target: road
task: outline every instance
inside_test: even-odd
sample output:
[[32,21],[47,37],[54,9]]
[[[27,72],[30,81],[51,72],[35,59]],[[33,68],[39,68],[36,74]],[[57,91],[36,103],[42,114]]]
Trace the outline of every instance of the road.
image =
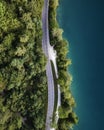
[[48,10],[49,0],[44,0],[44,6],[42,12],[42,26],[43,32],[42,43],[42,47],[45,54],[47,58],[46,72],[48,87],[48,105],[46,119],[46,130],[51,130],[51,124],[53,115],[54,105],[54,100],[55,100],[54,96],[55,98],[54,93],[54,83],[52,69],[50,60],[49,51],[50,44],[49,35],[48,19]]

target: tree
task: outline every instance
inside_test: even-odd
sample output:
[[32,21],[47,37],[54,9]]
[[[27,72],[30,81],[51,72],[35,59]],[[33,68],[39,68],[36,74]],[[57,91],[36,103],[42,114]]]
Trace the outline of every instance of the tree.
[[41,40],[42,42],[42,31],[41,16],[43,4],[43,0],[37,0],[39,1],[31,0],[1,0],[0,3],[0,118],[0,129],[3,130],[32,130],[37,129],[35,130],[41,129],[43,130],[45,126],[46,106],[47,102],[46,101],[47,87],[45,67],[46,65],[46,59],[42,51]]

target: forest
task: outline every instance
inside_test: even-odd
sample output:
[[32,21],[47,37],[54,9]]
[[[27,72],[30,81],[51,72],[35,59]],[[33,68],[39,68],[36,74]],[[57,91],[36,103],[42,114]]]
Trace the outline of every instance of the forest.
[[42,40],[42,27],[41,16],[42,12],[43,0],[0,0],[0,130],[44,130],[45,126],[46,115],[47,97],[46,98],[47,93],[47,89],[46,68],[45,70],[46,63],[46,59],[43,53],[41,44]]
[[[0,130],[44,130],[45,126],[47,107],[47,87],[46,68],[46,64],[47,60],[42,50],[42,17],[41,19],[42,13],[42,9],[44,0],[0,0]],[[62,34],[63,30],[59,28],[56,18],[56,11],[58,4],[58,0],[49,0],[49,19],[50,37],[51,45],[54,45],[54,49],[57,50],[57,61],[59,76],[57,82],[61,87],[61,106],[59,109],[59,119],[58,124],[56,127],[57,130],[67,130],[77,123],[78,119],[76,115],[73,110],[75,105],[75,101],[71,93],[70,89],[72,77],[70,75],[67,71],[68,67],[71,63],[71,60],[66,58],[67,52],[68,52],[67,45],[68,44],[66,40],[62,38]]]

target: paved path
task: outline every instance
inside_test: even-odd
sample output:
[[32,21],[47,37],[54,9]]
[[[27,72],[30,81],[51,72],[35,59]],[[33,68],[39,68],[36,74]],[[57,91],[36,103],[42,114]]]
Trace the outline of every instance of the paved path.
[[51,124],[53,115],[54,105],[54,99],[55,101],[54,96],[55,98],[54,93],[54,83],[52,70],[49,54],[49,50],[50,44],[49,35],[48,20],[48,10],[49,0],[44,0],[44,5],[42,13],[42,27],[43,31],[42,46],[43,50],[46,56],[48,61],[47,60],[46,71],[48,86],[48,106],[47,110],[46,123],[46,130],[51,130]]

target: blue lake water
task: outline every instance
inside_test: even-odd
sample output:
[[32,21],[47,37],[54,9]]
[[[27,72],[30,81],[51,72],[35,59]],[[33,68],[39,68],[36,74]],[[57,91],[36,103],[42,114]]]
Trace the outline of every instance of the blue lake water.
[[73,82],[71,88],[73,94],[76,100],[77,104],[77,106],[75,110],[77,114],[79,117],[79,124],[73,128],[75,129],[73,130],[104,130],[104,1],[102,0],[60,0],[60,6],[58,9],[58,21],[60,25],[64,30],[64,36],[69,42],[70,49],[70,53],[68,55],[72,60],[72,65],[69,69],[69,70],[73,76]]

